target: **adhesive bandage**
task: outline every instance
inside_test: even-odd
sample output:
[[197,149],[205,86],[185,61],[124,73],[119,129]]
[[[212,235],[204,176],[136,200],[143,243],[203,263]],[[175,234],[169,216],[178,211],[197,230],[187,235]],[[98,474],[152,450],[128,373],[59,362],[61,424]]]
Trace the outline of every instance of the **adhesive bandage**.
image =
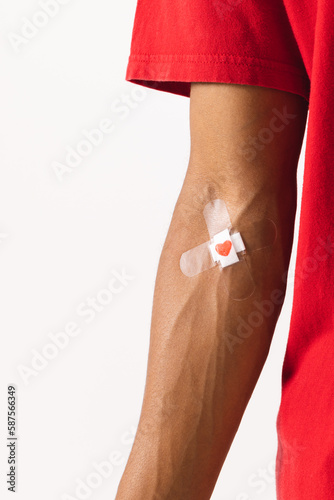
[[276,225],[271,219],[260,220],[238,228],[238,231],[233,228],[225,202],[221,199],[216,199],[205,206],[203,213],[209,233],[210,240],[182,254],[180,261],[180,268],[184,275],[191,277],[218,265],[224,273],[224,285],[232,299],[243,300],[249,297],[254,292],[255,286],[250,270],[247,263],[246,255],[273,245],[277,236]]

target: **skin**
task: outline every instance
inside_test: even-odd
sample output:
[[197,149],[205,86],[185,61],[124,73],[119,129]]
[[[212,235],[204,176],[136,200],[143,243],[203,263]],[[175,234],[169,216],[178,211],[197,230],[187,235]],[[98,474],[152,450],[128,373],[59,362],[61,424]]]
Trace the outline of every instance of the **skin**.
[[[291,254],[296,206],[296,170],[307,117],[307,102],[301,97],[292,93],[262,87],[216,83],[193,83],[191,87],[190,112],[191,151],[187,173],[174,212],[159,264],[154,297],[146,384],[139,424],[133,446],[115,500],[205,500],[210,498],[219,474],[266,359],[285,294],[285,278]],[[228,291],[242,283],[242,277],[235,266],[221,270],[218,266],[191,278],[182,274],[179,263],[182,253],[210,239],[202,212],[204,205],[217,198],[225,199],[234,228],[268,218],[275,222],[278,237],[271,247],[248,254],[246,258],[255,286],[253,294],[245,300],[234,300]],[[256,304],[264,301],[268,308],[260,313]],[[250,326],[244,331],[240,326],[242,320]],[[249,323],[256,310],[258,321]],[[259,233],[266,231],[264,224],[258,229]]]

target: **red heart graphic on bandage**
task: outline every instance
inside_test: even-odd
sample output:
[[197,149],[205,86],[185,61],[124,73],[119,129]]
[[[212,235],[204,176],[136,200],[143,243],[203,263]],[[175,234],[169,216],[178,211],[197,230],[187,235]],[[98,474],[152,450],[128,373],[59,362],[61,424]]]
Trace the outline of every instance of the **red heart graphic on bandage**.
[[215,246],[215,249],[218,254],[222,256],[228,256],[231,250],[232,246],[232,245],[231,241],[228,240],[223,243],[220,243]]

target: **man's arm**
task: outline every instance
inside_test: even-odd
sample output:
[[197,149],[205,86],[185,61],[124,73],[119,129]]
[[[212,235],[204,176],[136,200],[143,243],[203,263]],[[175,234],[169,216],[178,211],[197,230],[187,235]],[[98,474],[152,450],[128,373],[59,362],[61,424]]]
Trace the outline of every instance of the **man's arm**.
[[[115,500],[205,500],[210,498],[220,471],[267,356],[285,292],[285,277],[291,253],[296,204],[296,170],[307,117],[307,101],[295,94],[262,87],[226,84],[194,83],[191,88],[190,106],[191,152],[187,173],[174,213],[160,260],[154,297],[147,376],[140,421],[132,450]],[[247,262],[255,284],[255,291],[249,298],[235,301],[227,290],[238,285],[243,276],[232,267],[221,270],[218,266],[190,278],[181,273],[180,257],[186,251],[208,240],[209,236],[203,213],[205,204],[219,198],[225,200],[234,228],[244,227],[260,220],[271,219],[277,227],[277,241],[270,247],[247,254]],[[267,228],[258,226],[259,237]]]

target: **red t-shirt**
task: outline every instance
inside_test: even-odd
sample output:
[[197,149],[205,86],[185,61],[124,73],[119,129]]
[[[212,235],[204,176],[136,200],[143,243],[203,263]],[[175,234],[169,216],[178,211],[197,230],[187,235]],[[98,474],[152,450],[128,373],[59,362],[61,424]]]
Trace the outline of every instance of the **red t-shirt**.
[[278,443],[276,485],[279,500],[334,500],[334,268],[333,264],[334,246],[333,228],[334,214],[334,70],[332,62],[334,55],[334,25],[333,2],[326,0],[138,0],[126,80],[148,87],[190,97],[190,82],[219,82],[257,85],[296,93],[309,101],[309,116],[306,147],[306,154],[292,316],[282,378],[282,397],[277,421]]

